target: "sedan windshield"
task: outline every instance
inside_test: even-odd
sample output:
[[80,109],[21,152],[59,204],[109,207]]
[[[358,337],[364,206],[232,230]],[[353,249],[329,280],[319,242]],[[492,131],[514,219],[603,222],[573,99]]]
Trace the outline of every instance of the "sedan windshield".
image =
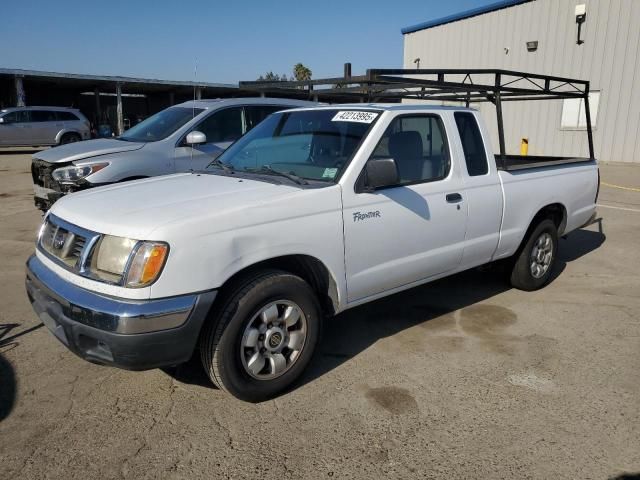
[[152,142],[161,140],[172,134],[177,130],[203,111],[202,109],[182,107],[170,107],[152,116],[128,130],[118,138],[122,140],[136,142]]
[[285,174],[291,178],[331,182],[335,181],[378,116],[379,112],[359,110],[353,111],[334,109],[321,109],[286,112],[273,114],[235,143],[219,157],[219,162],[213,162],[209,168],[220,168],[220,162],[236,171],[266,174]]

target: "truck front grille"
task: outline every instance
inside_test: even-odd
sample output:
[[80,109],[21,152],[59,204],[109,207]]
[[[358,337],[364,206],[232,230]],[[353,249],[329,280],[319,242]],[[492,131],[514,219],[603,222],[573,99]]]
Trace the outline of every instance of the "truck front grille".
[[40,246],[49,254],[65,264],[69,267],[76,267],[83,251],[87,239],[79,233],[67,229],[54,223],[48,218],[47,218],[40,240]]
[[51,259],[60,265],[70,270],[76,271],[80,273],[84,270],[83,262],[86,262],[93,246],[100,236],[99,234],[86,230],[64,221],[50,214],[48,215],[42,228],[38,243],[38,248]]

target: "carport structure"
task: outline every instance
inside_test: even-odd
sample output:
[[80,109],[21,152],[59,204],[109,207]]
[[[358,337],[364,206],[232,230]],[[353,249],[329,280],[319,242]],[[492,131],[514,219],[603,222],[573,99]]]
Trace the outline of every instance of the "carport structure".
[[[103,122],[110,123],[119,134],[124,130],[129,116],[134,118],[144,117],[174,104],[195,98],[213,98],[236,97],[241,95],[237,85],[205,82],[177,81],[114,76],[62,73],[0,68],[0,108],[29,105],[60,106],[79,108],[92,122],[95,126]],[[251,92],[247,96],[257,95]]]

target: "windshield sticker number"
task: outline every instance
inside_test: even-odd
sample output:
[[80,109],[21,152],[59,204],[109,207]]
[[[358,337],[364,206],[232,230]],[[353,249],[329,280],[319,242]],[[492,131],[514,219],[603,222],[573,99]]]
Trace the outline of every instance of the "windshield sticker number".
[[378,113],[369,112],[363,111],[339,111],[332,119],[332,121],[337,122],[353,122],[370,124],[378,117]]
[[323,173],[322,178],[329,178],[333,179],[336,175],[338,170],[337,168],[325,168],[325,169]]

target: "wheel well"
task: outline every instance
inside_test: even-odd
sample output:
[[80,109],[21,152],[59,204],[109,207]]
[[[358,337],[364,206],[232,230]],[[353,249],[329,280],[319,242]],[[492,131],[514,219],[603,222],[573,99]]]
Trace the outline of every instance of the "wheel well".
[[565,207],[559,203],[553,203],[555,204],[550,204],[543,207],[535,214],[528,227],[520,243],[518,248],[514,254],[515,257],[521,252],[530,236],[532,232],[541,221],[545,219],[551,219],[554,223],[558,232],[558,236],[561,236],[566,226],[567,215]]
[[59,143],[65,136],[74,135],[80,138],[82,138],[82,136],[79,132],[75,131],[65,131],[64,133],[60,134],[60,136],[58,142]]
[[338,295],[337,286],[335,281],[324,264],[319,260],[314,257],[306,255],[287,255],[265,260],[245,268],[239,271],[226,281],[221,290],[233,289],[241,282],[261,270],[270,269],[282,270],[298,276],[305,280],[311,287],[317,295],[321,306],[324,312],[329,315],[334,315],[338,308]]
[[548,218],[552,220],[556,226],[559,236],[561,236],[566,226],[567,216],[566,209],[561,203],[554,203],[541,208],[536,214],[530,224],[530,229],[535,227],[540,221]]

